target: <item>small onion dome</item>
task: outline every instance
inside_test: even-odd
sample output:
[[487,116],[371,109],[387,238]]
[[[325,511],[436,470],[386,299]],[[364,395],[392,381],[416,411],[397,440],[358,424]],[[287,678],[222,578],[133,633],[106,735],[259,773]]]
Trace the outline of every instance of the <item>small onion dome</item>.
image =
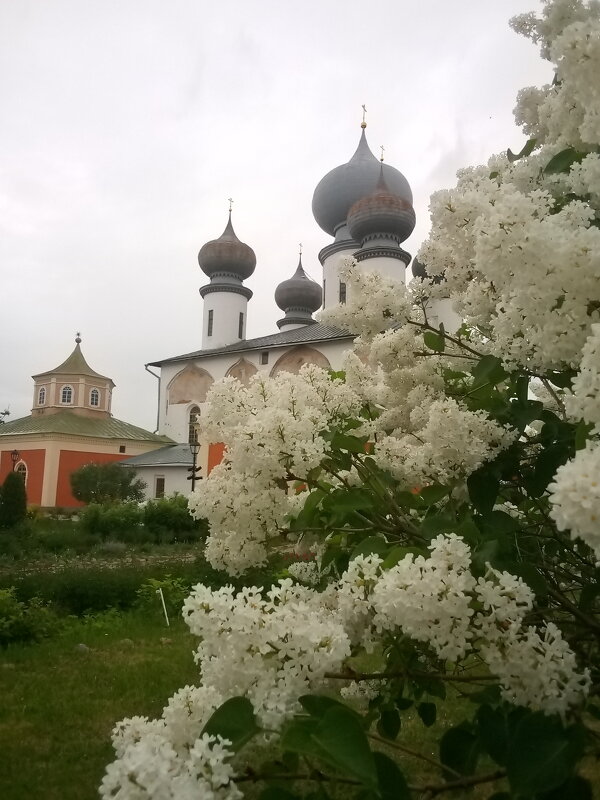
[[[348,163],[336,167],[323,177],[317,186],[313,195],[312,208],[315,219],[322,229],[333,236],[338,228],[345,223],[350,208],[356,201],[372,192],[377,185],[381,167],[380,161],[371,152],[363,129],[357,150]],[[406,178],[396,169],[384,163],[383,170],[389,191],[412,205],[412,192]]]
[[353,239],[362,242],[376,235],[387,235],[392,237],[399,243],[408,238],[414,229],[416,218],[412,204],[400,196],[391,192],[388,187],[384,173],[382,164],[380,168],[380,175],[375,189],[369,194],[356,201],[349,210],[347,220],[348,229]]
[[256,264],[256,257],[253,249],[238,239],[233,229],[230,211],[227,225],[221,237],[204,244],[199,253],[198,260],[200,266],[204,273],[210,277],[220,274],[231,275],[242,281],[249,277],[254,271]]
[[302,266],[302,260],[300,255],[298,266],[291,278],[280,283],[277,287],[275,293],[275,300],[278,307],[284,311],[291,309],[302,309],[312,313],[318,310],[322,304],[322,287],[309,277],[305,272]]
[[[419,278],[423,280],[430,279],[429,275],[427,272],[425,265],[416,258],[413,261],[411,266],[413,277]],[[434,283],[439,283],[443,280],[443,276],[433,276],[431,279]]]

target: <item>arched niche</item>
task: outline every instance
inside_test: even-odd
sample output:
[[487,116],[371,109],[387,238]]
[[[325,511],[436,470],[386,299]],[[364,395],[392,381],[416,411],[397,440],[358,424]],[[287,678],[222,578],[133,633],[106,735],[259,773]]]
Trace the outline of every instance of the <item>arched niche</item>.
[[302,366],[306,364],[313,364],[324,369],[331,369],[330,364],[327,358],[319,351],[311,347],[304,345],[300,345],[290,350],[280,357],[271,370],[272,377],[281,372],[286,372],[298,374]]
[[169,404],[178,404],[194,402],[201,403],[205,401],[208,390],[214,381],[211,375],[205,370],[193,365],[189,365],[175,375],[168,385],[167,390],[168,400]]
[[230,367],[226,374],[228,376],[236,378],[242,385],[247,386],[251,377],[258,371],[255,365],[249,362],[246,359],[242,358]]

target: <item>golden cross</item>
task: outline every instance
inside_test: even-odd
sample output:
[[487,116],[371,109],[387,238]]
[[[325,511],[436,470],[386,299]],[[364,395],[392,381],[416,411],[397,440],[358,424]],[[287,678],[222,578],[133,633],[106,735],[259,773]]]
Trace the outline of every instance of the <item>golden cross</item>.
[[228,198],[229,206],[229,210],[231,213],[232,209],[233,199],[230,197],[231,198]]
[[380,161],[383,162],[384,160],[384,151],[385,149],[383,145],[380,145],[381,152]]
[[301,257],[302,253],[302,243],[299,243],[299,254]]
[[361,127],[365,128],[366,126],[366,115],[367,111],[366,106],[364,103],[362,106],[363,111],[363,115],[362,120]]

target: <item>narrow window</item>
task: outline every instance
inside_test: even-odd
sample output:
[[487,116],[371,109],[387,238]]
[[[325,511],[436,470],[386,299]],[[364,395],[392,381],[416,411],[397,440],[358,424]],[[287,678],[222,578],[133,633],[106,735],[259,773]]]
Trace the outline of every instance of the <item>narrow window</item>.
[[213,311],[212,309],[208,311],[208,322],[207,335],[208,337],[212,336],[213,332]]
[[165,476],[155,476],[155,493],[154,495],[156,499],[164,498],[165,488]]
[[27,472],[28,474],[27,468],[25,463],[21,461],[18,465],[16,469],[17,474],[19,474],[23,480],[23,481],[26,486],[27,480]]
[[63,386],[61,394],[61,404],[72,404],[73,391],[71,386]]
[[241,339],[243,338],[244,315],[242,311],[241,312],[239,313],[238,330],[238,338]]
[[197,406],[193,406],[190,410],[189,414],[188,425],[188,443],[191,444],[198,441],[198,432],[196,426],[200,412],[200,410]]
[[90,395],[90,405],[94,407],[98,407],[99,405],[99,391],[95,388],[91,390]]
[[38,398],[38,404],[40,405],[44,405],[45,403],[46,394],[46,390],[43,386],[39,389]]
[[339,287],[339,303],[341,304],[345,304],[346,302],[346,285],[344,282],[340,282]]
[[325,308],[326,296],[326,279],[324,279],[323,282],[323,308]]
[[268,351],[261,353],[261,358],[260,363],[264,365],[268,363],[269,359],[269,355]]
[[125,453],[126,451],[126,446],[124,445],[120,445],[119,448],[119,453]]

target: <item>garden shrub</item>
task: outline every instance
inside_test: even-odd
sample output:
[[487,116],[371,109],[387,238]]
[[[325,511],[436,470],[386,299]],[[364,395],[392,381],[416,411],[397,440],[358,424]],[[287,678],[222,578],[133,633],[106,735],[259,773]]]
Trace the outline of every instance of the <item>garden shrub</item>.
[[138,589],[150,581],[178,581],[188,587],[201,583],[216,588],[232,583],[237,590],[245,586],[254,584],[268,588],[277,580],[275,569],[270,565],[250,570],[242,577],[233,580],[225,573],[210,566],[202,555],[192,561],[126,565],[111,567],[75,567],[53,572],[45,571],[26,575],[8,574],[0,577],[0,588],[14,587],[15,595],[20,602],[29,602],[34,596],[51,603],[62,613],[80,616],[88,612],[97,612],[112,608],[123,610],[132,608],[138,602]]
[[143,513],[137,503],[119,503],[106,505],[90,504],[81,514],[81,525],[90,533],[103,539],[109,538],[113,539],[118,538],[139,527],[142,522]]
[[162,616],[163,611],[158,591],[161,590],[169,616],[180,615],[184,600],[189,594],[192,583],[180,577],[176,578],[171,575],[166,575],[161,579],[150,578],[137,590],[137,605],[142,609],[149,611],[159,611]]
[[207,535],[207,524],[205,520],[195,520],[189,512],[187,498],[182,495],[175,495],[171,497],[148,501],[144,509],[144,523],[147,529],[156,536],[156,541],[169,541],[169,533],[172,537],[171,540],[184,541],[194,541],[203,538]]
[[60,628],[61,623],[57,614],[45,603],[40,599],[36,597],[31,598],[28,603],[19,601],[16,596],[15,589],[11,587],[6,589],[0,589],[0,647],[15,642],[37,641],[54,633]]

